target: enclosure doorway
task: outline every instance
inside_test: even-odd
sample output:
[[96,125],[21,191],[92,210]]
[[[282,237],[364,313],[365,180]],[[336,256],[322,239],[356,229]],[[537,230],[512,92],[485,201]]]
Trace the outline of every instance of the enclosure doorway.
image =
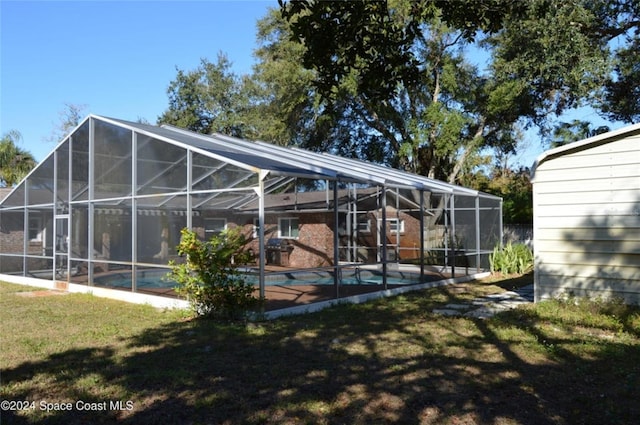
[[69,274],[69,240],[70,242],[69,233],[69,215],[55,215],[55,229],[54,262],[55,278],[66,278]]

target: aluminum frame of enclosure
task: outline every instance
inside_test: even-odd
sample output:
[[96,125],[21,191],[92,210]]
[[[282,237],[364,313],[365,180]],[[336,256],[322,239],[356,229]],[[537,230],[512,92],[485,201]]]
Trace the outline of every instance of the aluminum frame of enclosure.
[[[357,222],[358,217],[369,214],[376,223],[376,261],[382,269],[382,288],[387,289],[388,264],[401,261],[401,245],[400,213],[414,214],[420,229],[413,250],[419,253],[419,275],[425,277],[425,251],[437,252],[455,275],[458,251],[471,259],[472,267],[481,268],[481,260],[493,247],[486,244],[502,241],[501,198],[458,186],[363,161],[300,149],[244,140],[218,134],[208,136],[169,126],[156,126],[94,115],[90,115],[63,140],[0,204],[0,274],[12,274],[98,286],[104,276],[122,275],[123,288],[135,292],[145,290],[145,273],[151,274],[154,267],[168,267],[167,252],[172,250],[166,236],[181,226],[200,229],[203,237],[224,219],[224,211],[236,211],[249,219],[254,212],[257,216],[258,284],[261,296],[265,295],[267,209],[274,215],[273,197],[289,186],[295,187],[295,200],[298,196],[298,181],[315,181],[326,193],[326,200],[301,212],[310,215],[332,210],[326,226],[333,229],[330,253],[336,297],[340,295],[342,252],[340,228],[349,229],[346,259],[353,263],[359,248],[352,240],[359,226],[369,224]],[[426,247],[427,221],[432,225],[438,221],[445,234],[440,240],[442,247]],[[461,249],[457,234],[463,233],[464,244],[473,249]],[[287,206],[282,204],[279,211],[297,210],[298,204]],[[456,225],[460,214],[468,215],[467,222]],[[153,244],[162,246],[157,254],[152,253]],[[389,226],[394,219],[395,235]]]

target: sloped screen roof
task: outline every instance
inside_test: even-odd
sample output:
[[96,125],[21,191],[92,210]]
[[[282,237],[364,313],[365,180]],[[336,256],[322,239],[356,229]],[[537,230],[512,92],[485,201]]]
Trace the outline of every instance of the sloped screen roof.
[[218,135],[207,136],[170,126],[159,127],[150,125],[135,123],[109,118],[108,120],[146,132],[165,139],[170,142],[175,142],[213,154],[216,158],[221,158],[259,170],[266,170],[285,175],[293,175],[314,178],[328,178],[333,179],[337,176],[331,170],[312,165],[292,162],[290,158],[286,158],[281,155],[274,155],[264,151],[260,152],[254,144],[241,139]]
[[[283,179],[300,178],[330,180],[335,180],[382,186],[423,190],[434,193],[466,195],[498,200],[498,197],[459,186],[367,162],[341,157],[326,153],[318,153],[296,148],[278,146],[260,141],[249,141],[219,134],[205,135],[170,126],[158,126],[99,116],[91,115],[77,127],[82,127],[91,118],[100,122],[112,124],[126,131],[134,131],[182,148],[188,148],[206,157],[231,164],[239,169],[243,169],[252,174],[262,172]],[[30,174],[41,173],[41,168],[51,160],[51,154]],[[12,196],[8,196],[3,203],[8,206],[7,200]],[[21,204],[22,196],[18,196]]]
[[262,142],[253,142],[218,134],[208,136],[169,126],[160,127],[110,118],[97,117],[141,131],[151,133],[170,142],[176,142],[209,153],[218,158],[222,158],[259,170],[267,171],[281,175],[349,181],[419,189],[439,193],[447,193],[486,197],[498,199],[497,197],[459,186],[367,162],[341,157],[326,153],[317,153],[301,149],[278,146]]

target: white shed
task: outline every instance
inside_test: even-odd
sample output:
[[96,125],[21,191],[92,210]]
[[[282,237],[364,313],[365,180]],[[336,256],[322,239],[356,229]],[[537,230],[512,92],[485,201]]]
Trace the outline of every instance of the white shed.
[[640,124],[636,124],[547,151],[537,158],[532,171],[534,217],[535,301],[557,296],[568,295],[608,298],[612,296],[622,298],[629,303],[640,304]]

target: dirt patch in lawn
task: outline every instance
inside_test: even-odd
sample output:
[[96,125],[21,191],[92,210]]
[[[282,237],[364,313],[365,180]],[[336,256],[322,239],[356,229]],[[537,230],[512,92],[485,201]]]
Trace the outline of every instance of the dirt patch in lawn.
[[38,290],[40,291],[18,292],[16,294],[17,296],[28,297],[42,297],[60,295],[66,295],[69,293],[64,291],[50,290]]

